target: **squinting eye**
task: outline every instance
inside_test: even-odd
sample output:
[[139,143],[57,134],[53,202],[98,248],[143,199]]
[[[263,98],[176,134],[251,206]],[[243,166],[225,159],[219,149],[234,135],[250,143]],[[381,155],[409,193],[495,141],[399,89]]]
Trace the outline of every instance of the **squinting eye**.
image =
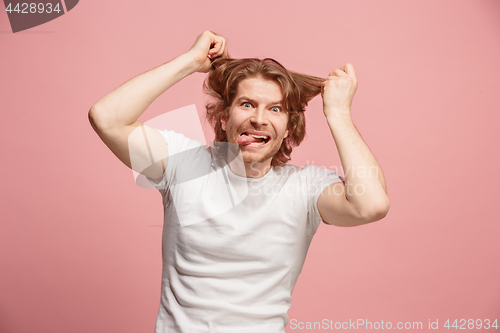
[[280,112],[281,110],[281,109],[277,107],[273,107],[272,110],[276,112]]

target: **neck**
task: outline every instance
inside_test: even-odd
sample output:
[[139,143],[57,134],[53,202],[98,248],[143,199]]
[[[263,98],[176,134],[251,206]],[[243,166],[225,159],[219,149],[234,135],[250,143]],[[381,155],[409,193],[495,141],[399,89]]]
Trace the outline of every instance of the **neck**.
[[263,177],[270,171],[272,167],[271,167],[270,163],[245,163],[245,167],[246,177],[249,178],[259,178]]
[[228,165],[233,173],[239,176],[249,178],[260,178],[265,176],[272,168],[271,163],[273,158],[269,158],[262,162],[245,162],[241,151],[238,146],[231,145],[225,152],[226,163],[229,161]]
[[263,177],[272,169],[270,161],[268,161],[261,163],[254,162],[252,163],[241,163],[241,160],[233,159],[229,164],[231,171],[235,174],[242,177],[251,178],[259,178]]

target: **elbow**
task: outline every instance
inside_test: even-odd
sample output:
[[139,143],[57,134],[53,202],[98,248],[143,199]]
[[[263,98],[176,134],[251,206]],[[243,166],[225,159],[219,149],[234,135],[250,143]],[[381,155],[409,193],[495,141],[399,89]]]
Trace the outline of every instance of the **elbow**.
[[88,118],[89,122],[94,130],[97,132],[98,130],[102,130],[106,128],[106,122],[105,122],[103,117],[104,113],[94,105],[90,109],[88,113]]
[[390,207],[390,203],[388,199],[387,197],[387,199],[375,204],[368,210],[367,210],[361,214],[361,220],[365,223],[369,223],[378,221],[384,218],[388,213]]
[[88,113],[88,117],[89,121],[91,124],[95,124],[96,123],[99,116],[99,112],[95,105],[93,105],[90,109]]
[[94,125],[95,122],[96,112],[94,108],[95,107],[91,107],[91,108],[88,113],[88,119],[91,125]]
[[373,216],[373,222],[378,221],[384,218],[385,218],[389,211],[390,205],[390,204],[387,200],[387,203],[379,207],[375,212]]
[[97,113],[93,107],[89,110],[88,115],[88,120],[91,126],[95,132],[98,132],[101,127],[99,124]]

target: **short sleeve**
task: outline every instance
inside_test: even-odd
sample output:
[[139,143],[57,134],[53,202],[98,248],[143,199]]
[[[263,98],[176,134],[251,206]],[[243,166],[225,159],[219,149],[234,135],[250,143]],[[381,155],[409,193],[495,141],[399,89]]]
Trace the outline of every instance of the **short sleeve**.
[[161,192],[163,192],[168,185],[168,179],[174,179],[180,160],[181,152],[202,146],[200,141],[190,139],[179,133],[169,130],[155,129],[164,137],[168,147],[168,158],[166,167],[162,178],[154,179],[146,176],[147,180]]
[[317,206],[317,202],[319,197],[325,188],[334,183],[346,180],[343,177],[339,176],[336,171],[318,167],[314,165],[306,165],[306,170],[308,189],[308,207],[310,223],[309,233],[313,235],[316,231],[322,219]]

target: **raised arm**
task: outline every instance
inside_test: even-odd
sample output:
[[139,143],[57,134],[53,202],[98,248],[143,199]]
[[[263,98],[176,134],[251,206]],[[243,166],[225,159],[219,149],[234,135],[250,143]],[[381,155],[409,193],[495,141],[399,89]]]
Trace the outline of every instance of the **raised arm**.
[[89,120],[93,128],[109,149],[127,166],[153,179],[159,179],[163,175],[166,165],[168,155],[166,142],[160,133],[137,120],[140,116],[154,100],[172,86],[188,75],[197,72],[205,73],[209,71],[211,66],[211,59],[222,56],[227,56],[226,43],[225,39],[209,31],[206,31],[199,35],[189,51],[170,61],[133,78],[102,98],[92,106],[88,114]]
[[318,200],[318,209],[325,223],[341,226],[353,226],[376,221],[384,218],[389,209],[389,200],[387,194],[385,180],[380,167],[375,158],[357,130],[351,118],[351,104],[357,88],[357,79],[352,64],[347,64],[333,71],[324,82],[322,92],[324,113],[337,147],[344,171],[345,182],[338,182],[332,184],[324,190]]

